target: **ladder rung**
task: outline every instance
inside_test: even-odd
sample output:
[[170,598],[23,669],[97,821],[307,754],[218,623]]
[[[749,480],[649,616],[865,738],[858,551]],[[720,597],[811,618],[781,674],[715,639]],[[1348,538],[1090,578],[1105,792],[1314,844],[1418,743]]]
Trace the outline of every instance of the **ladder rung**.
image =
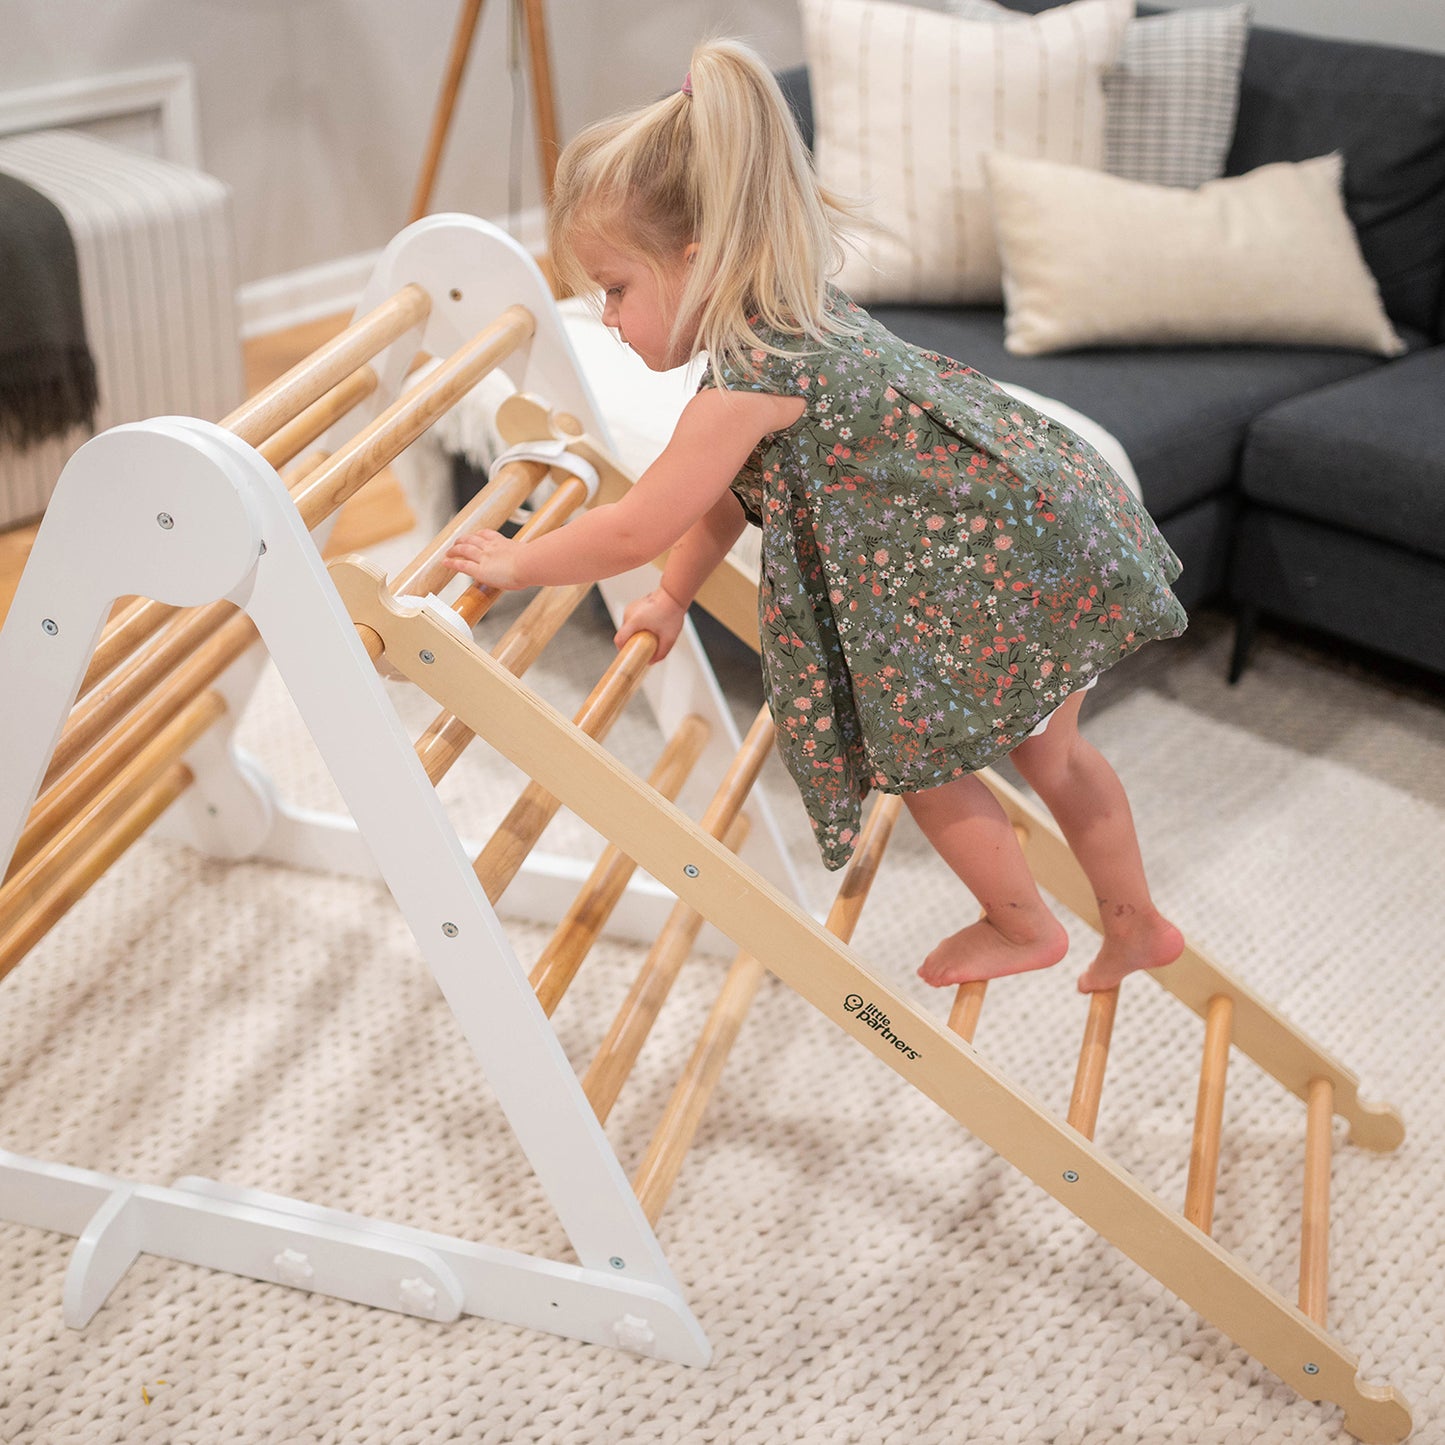
[[[634,1188],[646,1216],[655,1224],[671,1191],[716,1083],[762,978],[763,965],[744,951],[736,957],[714,1004],[693,1053],[671,1097],[634,1179]],[[827,929],[844,942],[850,939],[880,865],[902,804],[898,795],[881,795],[871,811],[826,922]]]
[[[546,1014],[551,1016],[624,893],[637,864],[613,844],[608,844],[552,935],[531,972],[530,981]],[[711,727],[700,715],[690,714],[682,721],[656,762],[647,782],[662,796],[674,801],[709,740]]]
[[107,830],[93,833],[66,857],[66,867],[44,896],[7,922],[0,940],[0,977],[4,976],[55,924],[103,874],[189,786],[194,777],[185,763],[175,763],[118,817]]
[[107,831],[158,778],[180,758],[226,710],[225,699],[212,689],[195,698],[151,738],[82,805],[75,808],[50,837],[27,852],[26,862],[13,868],[0,889],[0,919],[14,916],[53,891],[56,879],[67,870],[69,854],[81,847],[89,836]]
[[[587,489],[583,482],[574,477],[565,480],[520,530],[515,540],[524,541],[555,531],[587,502]],[[450,605],[469,627],[477,624],[504,593],[504,589],[474,583],[463,591]],[[446,549],[437,537],[409,566],[388,589],[393,595],[407,591],[405,584],[409,578],[414,586],[420,586],[440,569],[446,571],[447,579],[455,575],[450,568],[443,569],[434,558]],[[375,661],[382,657],[383,640],[374,629],[364,624],[357,624],[357,633],[369,656]],[[528,495],[535,484],[528,485],[524,493],[520,482],[515,491],[522,496]],[[447,533],[456,534],[455,518],[448,526]],[[478,526],[491,519],[484,515],[475,521]],[[532,472],[526,472],[522,480],[529,480]]]
[[[560,807],[560,800],[535,782],[528,784],[492,837],[475,858],[474,871],[490,901],[495,905]],[[586,735],[597,740],[603,739],[640,686],[657,647],[656,635],[642,631],[631,636],[616,655],[573,719],[575,725]]]
[[388,579],[388,587],[395,594],[425,595],[442,592],[458,575],[442,561],[454,539],[463,533],[501,527],[536,488],[549,469],[545,463],[532,461],[514,461],[497,468],[485,484],[420,551],[408,564]]
[[[583,1078],[583,1089],[600,1122],[606,1121],[704,924],[703,916],[680,900],[671,910]],[[747,817],[734,817],[722,841],[734,852],[741,847],[750,827]]]
[[199,646],[172,648],[171,665],[174,669],[168,676],[163,672],[149,693],[127,688],[124,700],[130,704],[129,710],[118,705],[106,710],[105,727],[93,711],[86,732],[94,731],[87,746],[58,750],[45,774],[38,809],[56,789],[68,788],[71,772],[80,768],[103,777],[103,771],[92,766],[114,745],[145,741],[213,681],[257,640],[258,634],[249,616],[226,603],[215,604],[220,626],[207,630]]
[[430,299],[420,286],[408,285],[337,335],[222,420],[221,425],[256,447],[350,374],[412,328],[421,324],[430,312]]
[[363,365],[348,375],[257,447],[261,456],[278,470],[292,461],[327,431],[332,425],[375,391],[379,383],[378,374],[368,365]]
[[37,849],[105,787],[112,776],[141,750],[163,727],[182,711],[257,639],[254,627],[246,615],[238,613],[187,659],[161,689],[111,731],[73,767],[52,781],[38,797],[11,860],[11,871],[24,863]]
[[1089,1008],[1068,1114],[1068,1123],[1087,1138],[1093,1138],[1104,1080],[1119,991],[1117,987],[1091,992]]
[[[585,506],[587,499],[587,486],[581,479],[567,476],[519,531],[515,540],[525,542],[557,530],[575,513]],[[474,625],[502,594],[502,589],[474,583],[455,600],[453,607],[469,625]]]
[[1327,1302],[1330,1190],[1333,1141],[1334,1086],[1328,1077],[1315,1077],[1308,1086],[1300,1267],[1299,1304],[1301,1310],[1322,1327],[1326,1323]]
[[[592,583],[542,589],[492,649],[492,657],[515,676],[522,677],[591,589]],[[442,710],[416,742],[416,750],[432,784],[438,783],[465,750],[476,734],[450,711]],[[361,630],[375,634],[369,627]]]
[[1201,1065],[1188,1179],[1183,1213],[1187,1219],[1206,1234],[1212,1233],[1212,1220],[1217,1184],[1220,1145],[1233,1017],[1233,1002],[1229,995],[1219,994],[1211,998],[1206,1010],[1205,1040]]
[[[948,1027],[967,1042],[973,1042],[987,991],[987,980],[976,980],[963,983],[958,986],[948,1020]],[[1014,834],[1021,848],[1025,847],[1029,834],[1028,826],[1016,820],[1013,825]],[[980,910],[980,918],[986,916],[986,910]]]
[[[605,1121],[704,922],[699,913],[680,901],[673,908],[584,1076],[583,1087],[600,1121]],[[702,829],[736,851],[733,828],[746,825],[739,812],[773,746],[775,732],[768,707],[761,708],[717,788],[700,823]]]
[[966,1041],[972,1043],[984,1003],[987,987],[987,980],[979,980],[959,984],[948,1020],[948,1027]]

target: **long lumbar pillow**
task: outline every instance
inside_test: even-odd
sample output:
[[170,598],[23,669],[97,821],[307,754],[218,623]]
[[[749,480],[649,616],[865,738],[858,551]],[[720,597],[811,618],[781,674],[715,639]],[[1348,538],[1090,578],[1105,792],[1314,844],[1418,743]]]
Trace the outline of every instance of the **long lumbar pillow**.
[[985,160],[1003,266],[1007,348],[1012,354],[1031,355],[1086,346],[1199,343],[1290,344],[1348,348],[1395,356],[1405,349],[1384,311],[1377,285],[1363,258],[1341,196],[1343,160],[1337,153],[1301,162],[1267,164],[1243,176],[1218,179],[1191,190],[1133,182],[1088,169],[999,153]]

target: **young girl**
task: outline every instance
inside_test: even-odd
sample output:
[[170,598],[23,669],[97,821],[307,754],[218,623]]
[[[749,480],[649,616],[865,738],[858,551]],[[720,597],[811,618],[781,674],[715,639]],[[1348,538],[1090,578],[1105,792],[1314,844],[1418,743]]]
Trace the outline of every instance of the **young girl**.
[[652,370],[673,368],[706,350],[710,365],[666,448],[622,502],[593,509],[556,532],[523,545],[486,531],[456,541],[448,562],[478,581],[505,588],[592,581],[635,568],[672,548],[658,589],[628,608],[616,643],[645,628],[659,637],[658,659],[675,643],[694,593],[750,522],[761,528],[760,632],[766,689],[782,755],[801,790],[827,867],[842,867],[856,842],[862,800],[871,788],[900,794],[923,832],[981,905],[984,917],[940,942],[918,972],[936,986],[1047,967],[1065,956],[1067,934],[1039,895],[1007,818],[974,772],[1008,754],[1053,814],[1098,897],[1104,943],[1078,984],[1085,991],[1114,987],[1129,971],[1171,963],[1184,940],[1151,902],[1127,798],[1113,769],[1077,732],[1084,693],[1100,672],[1150,639],[1179,635],[1187,618],[1169,588],[1181,565],[1117,476],[1085,442],[958,363],[904,344],[828,284],[847,208],[819,188],[787,104],[766,65],[742,44],[721,41],[698,48],[681,91],[651,106],[588,128],[563,152],[549,223],[551,257],[564,284],[605,293],[603,318]]

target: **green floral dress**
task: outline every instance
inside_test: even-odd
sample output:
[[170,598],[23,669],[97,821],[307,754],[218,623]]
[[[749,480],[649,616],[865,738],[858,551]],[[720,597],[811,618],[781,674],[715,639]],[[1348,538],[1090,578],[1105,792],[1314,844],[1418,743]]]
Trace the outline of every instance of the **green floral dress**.
[[754,350],[749,368],[704,372],[700,385],[802,397],[807,405],[798,423],[763,438],[732,485],[747,515],[761,530],[759,617],[766,691],[782,757],[800,789],[826,866],[840,868],[854,851],[863,799],[871,788],[900,794],[924,790],[983,768],[1011,750],[1071,693],[1147,641],[1181,634],[1188,619],[1169,588],[1181,565],[1142,507],[1103,458],[1076,434],[1018,401],[968,366],[903,343],[840,293],[833,301],[861,329],[825,348],[799,337],[760,332],[789,356]]

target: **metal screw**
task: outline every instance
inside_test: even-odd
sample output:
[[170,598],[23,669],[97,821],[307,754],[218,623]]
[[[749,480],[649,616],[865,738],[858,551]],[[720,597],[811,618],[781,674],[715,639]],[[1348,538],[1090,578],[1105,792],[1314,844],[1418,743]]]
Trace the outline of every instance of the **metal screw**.
[[267,545],[263,539],[259,546],[259,555],[262,556],[266,555],[267,551]]
[[459,930],[457,926],[451,922],[444,922],[442,926],[442,932],[446,937],[451,938],[458,936]]
[[1080,1175],[1075,1171],[1070,1169],[1064,1171],[1062,1177],[1066,1182],[1073,1183],[1078,1181]]
[[612,1256],[609,1261],[612,1268],[620,1270],[625,1268],[625,1260],[617,1256]]
[[162,512],[158,514],[156,519],[161,528],[168,530],[173,528],[174,522],[172,515],[166,512]]
[[695,878],[699,876],[699,870],[696,865],[690,864],[686,864],[683,871],[688,878]]
[[424,649],[419,652],[420,660],[425,664],[430,664],[434,662],[435,658],[434,653],[430,650]]
[[1315,1362],[1307,1362],[1304,1366],[1304,1372],[1309,1375],[1318,1375],[1320,1368]]
[[44,618],[41,623],[42,629],[47,635],[53,636],[58,635],[59,629],[58,625],[52,618]]

